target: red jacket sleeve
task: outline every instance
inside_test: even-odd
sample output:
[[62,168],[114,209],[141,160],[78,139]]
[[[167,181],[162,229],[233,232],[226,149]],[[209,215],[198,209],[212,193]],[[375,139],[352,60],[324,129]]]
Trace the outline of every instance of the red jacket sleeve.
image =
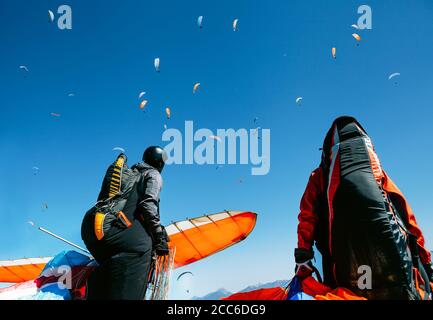
[[309,179],[307,186],[300,203],[300,212],[298,218],[299,221],[297,230],[298,232],[298,248],[303,248],[309,250],[311,249],[314,243],[314,238],[316,223],[319,221],[317,209],[318,210],[320,201],[322,201],[323,191],[323,175],[322,168],[320,167],[313,171]]
[[420,256],[422,263],[427,263],[431,262],[431,255],[429,251],[425,247],[425,242],[424,237],[420,228],[416,221],[415,216],[411,208],[407,202],[403,194],[391,179],[387,175],[384,171],[384,181],[383,186],[384,190],[390,194],[393,194],[395,198],[399,201],[399,205],[405,212],[407,218],[406,225],[410,233],[411,233],[416,237]]

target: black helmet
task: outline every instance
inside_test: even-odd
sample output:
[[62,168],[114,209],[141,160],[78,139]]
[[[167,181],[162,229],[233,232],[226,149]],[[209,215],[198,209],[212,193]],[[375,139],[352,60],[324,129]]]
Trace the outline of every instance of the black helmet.
[[149,146],[144,152],[143,157],[143,161],[149,165],[153,167],[161,173],[165,163],[167,159],[167,155],[166,153],[161,147],[157,146]]

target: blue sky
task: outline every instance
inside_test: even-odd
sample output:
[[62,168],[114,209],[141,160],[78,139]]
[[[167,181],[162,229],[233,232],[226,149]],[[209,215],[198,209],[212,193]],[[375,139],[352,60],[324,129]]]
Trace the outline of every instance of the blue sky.
[[[245,241],[221,253],[175,272],[191,271],[196,275],[188,286],[173,282],[171,298],[181,298],[202,295],[221,287],[238,290],[255,283],[289,278],[293,272],[293,250],[296,245],[296,229],[299,201],[310,173],[319,163],[322,140],[333,119],[345,113],[357,117],[371,136],[384,167],[406,195],[425,234],[428,246],[433,247],[433,221],[431,217],[433,127],[431,123],[433,94],[433,38],[433,4],[430,0],[334,1],[123,1],[66,1],[72,8],[72,30],[60,30],[48,22],[47,9],[55,10],[63,1],[0,1],[0,136],[2,179],[0,186],[0,259],[54,255],[67,246],[41,233],[25,222],[31,220],[81,245],[80,226],[83,214],[95,201],[105,169],[115,156],[112,147],[125,147],[131,164],[140,160],[145,146],[160,143],[164,124],[182,130],[185,120],[193,120],[196,128],[254,128],[253,119],[258,116],[260,127],[271,129],[271,172],[265,176],[251,176],[249,165],[234,165],[215,170],[215,166],[181,165],[167,167],[163,173],[164,181],[160,214],[164,223],[229,209],[256,211],[259,215],[257,227]],[[369,4],[373,11],[373,29],[360,31],[362,40],[358,46],[351,35],[358,18],[357,9],[360,4]],[[145,91],[149,103],[144,114],[139,108],[139,91]],[[155,57],[161,57],[161,72],[157,74],[152,66]],[[392,72],[401,72],[397,84],[387,79]],[[171,106],[172,118],[167,123],[164,113],[165,106]],[[201,91],[193,96],[192,85],[201,81]],[[239,18],[238,32],[232,32],[233,18]],[[25,78],[18,65],[27,65],[30,71]],[[203,29],[197,28],[196,19],[204,15]],[[331,47],[337,47],[337,60],[331,58]],[[302,107],[294,103],[297,96],[303,96]],[[40,167],[39,175],[33,176],[32,166]],[[54,118],[49,113],[59,113],[62,117]]]

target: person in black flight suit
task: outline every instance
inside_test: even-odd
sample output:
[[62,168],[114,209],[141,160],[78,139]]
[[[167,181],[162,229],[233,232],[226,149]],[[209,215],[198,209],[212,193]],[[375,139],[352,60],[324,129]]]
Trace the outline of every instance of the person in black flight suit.
[[160,221],[159,206],[162,179],[161,175],[167,156],[163,148],[152,146],[145,150],[142,162],[135,165],[130,169],[137,170],[140,174],[136,188],[136,195],[137,199],[133,223],[131,228],[122,233],[116,240],[116,244],[106,251],[102,250],[104,255],[95,257],[99,265],[89,277],[87,285],[87,300],[144,300],[147,286],[153,252],[159,256],[169,254],[168,243],[169,239]]

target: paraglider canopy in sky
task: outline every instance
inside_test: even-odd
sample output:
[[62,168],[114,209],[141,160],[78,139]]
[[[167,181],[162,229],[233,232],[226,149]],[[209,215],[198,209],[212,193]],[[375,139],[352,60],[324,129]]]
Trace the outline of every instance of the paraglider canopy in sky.
[[197,93],[196,92],[198,89],[200,85],[200,82],[198,82],[194,84],[193,89],[193,93]]
[[143,100],[140,104],[140,109],[144,109],[146,106],[148,102],[148,100]]
[[359,43],[361,41],[361,37],[356,33],[353,33],[352,35]]
[[238,18],[234,19],[232,26],[233,27],[233,31],[237,31],[238,25],[238,19],[236,19]]
[[51,24],[54,20],[54,13],[50,10],[48,10],[49,23],[50,22]]
[[184,272],[180,274],[177,278],[177,281],[183,277],[184,276],[189,274],[189,275],[193,276],[193,273],[188,271],[189,272]]
[[395,73],[391,73],[393,74],[389,75],[388,79],[390,80],[396,77],[401,75],[401,74],[397,72]]
[[125,153],[125,149],[120,147],[115,147],[111,150],[114,151],[119,151],[117,152]]
[[155,58],[154,61],[154,66],[156,71],[159,72],[160,72],[160,58]]
[[221,137],[213,135],[212,135],[208,137],[211,139],[219,142],[223,141],[222,140]]
[[197,24],[200,29],[202,28],[203,22],[203,16],[199,16],[197,20]]

